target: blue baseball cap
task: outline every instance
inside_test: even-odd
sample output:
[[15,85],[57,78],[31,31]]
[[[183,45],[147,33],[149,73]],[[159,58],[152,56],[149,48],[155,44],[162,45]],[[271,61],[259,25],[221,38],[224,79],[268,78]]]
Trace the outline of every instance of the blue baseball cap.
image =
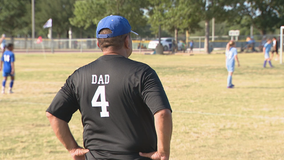
[[[121,16],[113,15],[111,15],[104,18],[99,22],[97,26],[96,37],[99,38],[109,38],[118,36],[129,33],[130,32],[134,33],[134,34],[138,35],[137,33],[132,31],[131,28],[131,27],[127,19]],[[103,29],[109,29],[113,32],[110,34],[99,34],[99,32]]]

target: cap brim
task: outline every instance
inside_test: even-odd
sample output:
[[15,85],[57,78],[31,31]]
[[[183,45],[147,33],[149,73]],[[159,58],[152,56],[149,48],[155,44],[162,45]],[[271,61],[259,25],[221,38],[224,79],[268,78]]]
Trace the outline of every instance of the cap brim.
[[135,34],[135,35],[139,35],[139,34],[131,30],[131,32]]

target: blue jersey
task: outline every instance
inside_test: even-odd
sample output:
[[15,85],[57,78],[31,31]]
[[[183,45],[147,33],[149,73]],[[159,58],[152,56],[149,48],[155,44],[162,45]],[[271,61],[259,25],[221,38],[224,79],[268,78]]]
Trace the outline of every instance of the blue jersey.
[[1,60],[2,61],[4,62],[3,68],[3,72],[8,73],[10,73],[12,69],[11,64],[11,63],[15,61],[15,57],[13,52],[8,50],[4,52],[2,57]]
[[193,42],[190,42],[190,47],[193,47]]
[[265,53],[268,53],[268,55],[270,51],[272,46],[272,43],[267,43],[264,45],[265,49]]
[[226,63],[227,65],[231,65],[231,66],[235,64],[235,57],[237,54],[237,49],[233,47],[232,47],[228,50],[230,51],[226,51]]
[[227,69],[229,72],[233,72],[235,67],[235,57],[237,54],[237,49],[233,47],[232,47],[228,50],[230,51],[226,51],[226,65]]
[[4,39],[3,39],[1,44],[1,48],[4,48],[6,44],[6,40]]
[[272,43],[267,43],[264,45],[265,51],[265,58],[269,58],[270,57],[269,54],[270,51],[272,46]]

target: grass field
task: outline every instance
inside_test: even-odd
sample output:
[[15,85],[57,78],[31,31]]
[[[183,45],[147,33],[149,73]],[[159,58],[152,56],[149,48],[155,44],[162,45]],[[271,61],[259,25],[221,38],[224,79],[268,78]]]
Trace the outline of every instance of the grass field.
[[[251,159],[283,159],[284,153],[284,66],[273,60],[274,68],[262,68],[263,60],[263,54],[238,54],[242,67],[237,67],[233,77],[234,89],[226,89],[227,72],[225,68],[225,59],[224,54],[207,55],[203,54],[191,56],[185,55],[171,55],[167,56],[134,54],[129,58],[147,63],[155,69],[160,77],[166,91],[173,110],[173,117],[174,127],[171,146],[171,160],[177,160],[206,159],[210,160]],[[45,115],[46,110],[56,93],[64,83],[67,77],[77,68],[92,61],[102,55],[98,53],[65,53],[63,54],[47,54],[46,58],[41,54],[16,54],[16,79],[14,87],[14,94],[0,95],[0,160],[7,160],[65,160],[70,159],[69,154],[57,139],[54,134]],[[82,145],[82,127],[78,111],[70,122],[70,127],[77,141]]]

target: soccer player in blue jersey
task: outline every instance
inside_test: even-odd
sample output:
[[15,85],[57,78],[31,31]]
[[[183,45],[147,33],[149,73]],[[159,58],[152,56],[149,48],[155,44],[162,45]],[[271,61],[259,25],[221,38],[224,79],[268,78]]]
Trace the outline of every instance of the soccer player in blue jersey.
[[268,39],[266,44],[264,45],[263,50],[264,56],[265,58],[263,66],[265,69],[267,61],[269,62],[270,67],[273,67],[271,63],[271,59],[269,53],[272,47],[271,39]]
[[11,79],[9,93],[13,93],[12,90],[13,85],[14,83],[15,67],[14,68],[15,57],[13,51],[13,44],[9,43],[7,47],[8,50],[5,51],[2,56],[0,64],[0,71],[2,68],[2,63],[3,65],[3,76],[4,78],[2,84],[2,94],[6,93],[5,92],[5,87],[8,75],[9,77],[10,75]]
[[227,88],[234,88],[234,85],[232,83],[232,77],[235,67],[235,59],[237,62],[239,67],[240,65],[239,60],[237,54],[237,49],[235,47],[235,43],[234,41],[230,41],[227,45],[226,50],[226,67],[228,71],[227,86]]

